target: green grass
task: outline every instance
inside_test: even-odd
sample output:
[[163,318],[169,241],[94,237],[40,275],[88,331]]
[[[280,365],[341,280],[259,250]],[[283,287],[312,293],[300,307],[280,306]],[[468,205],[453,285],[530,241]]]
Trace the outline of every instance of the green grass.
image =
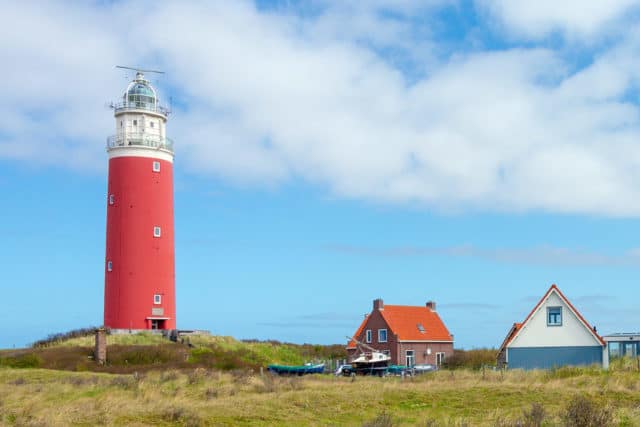
[[[157,371],[129,375],[25,369],[0,368],[0,424],[93,425],[203,425],[256,426],[377,425],[384,421],[396,426],[431,425],[510,426],[522,421],[535,402],[544,410],[544,425],[562,425],[573,401],[577,415],[585,413],[590,406],[607,414],[613,425],[640,425],[640,395],[632,385],[640,381],[638,371],[613,371],[594,376],[588,368],[583,375],[558,378],[541,371],[499,373],[461,370],[454,373],[443,371],[411,379],[392,378],[348,378],[325,376],[284,378],[245,373],[227,373],[201,368],[179,371]],[[585,396],[587,404],[576,400],[576,396]]]
[[[134,334],[120,334],[108,335],[108,344],[129,345],[150,345],[165,344],[169,341],[160,334],[154,334],[147,332],[141,332]],[[84,347],[93,347],[95,343],[95,336],[93,335],[73,338],[57,341],[49,345],[48,348],[55,347]]]
[[[306,344],[300,345],[275,342],[241,341],[224,336],[197,335],[185,337],[184,342],[174,343],[157,334],[143,332],[136,334],[116,334],[107,336],[107,364],[101,367],[93,362],[94,336],[86,336],[51,340],[34,348],[0,351],[0,366],[29,368],[40,368],[80,371],[92,371],[116,373],[128,373],[160,369],[191,369],[199,367],[223,370],[257,370],[271,363],[297,365],[312,361],[347,358],[344,346],[340,345],[326,346]],[[66,335],[56,333],[56,337]]]

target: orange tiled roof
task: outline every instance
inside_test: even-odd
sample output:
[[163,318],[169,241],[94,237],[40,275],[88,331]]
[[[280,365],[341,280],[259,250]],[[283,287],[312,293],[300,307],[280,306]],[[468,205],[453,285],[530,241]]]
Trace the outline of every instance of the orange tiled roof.
[[515,335],[520,329],[522,327],[522,323],[514,323],[512,327],[505,338],[499,349],[499,353],[504,349],[506,345],[510,342]]
[[[385,304],[383,309],[380,313],[388,325],[392,333],[397,335],[399,341],[453,341],[453,338],[437,313],[433,311],[425,306],[410,306],[388,305]],[[424,332],[419,331],[418,324],[423,326]]]
[[366,324],[369,317],[369,315],[366,315],[364,319],[360,325],[358,329],[351,340],[349,342],[347,346],[348,350],[350,348],[356,348],[357,344],[353,338],[355,338],[359,337],[363,330]]
[[602,345],[606,345],[605,341],[596,333],[590,325],[564,295],[556,285],[552,284],[548,290],[540,300],[534,307],[522,323],[518,323],[514,324],[515,330],[508,335],[500,349],[506,347],[515,337],[523,325],[531,318],[538,308],[547,298],[551,292],[555,290],[559,296],[570,308],[584,325]]

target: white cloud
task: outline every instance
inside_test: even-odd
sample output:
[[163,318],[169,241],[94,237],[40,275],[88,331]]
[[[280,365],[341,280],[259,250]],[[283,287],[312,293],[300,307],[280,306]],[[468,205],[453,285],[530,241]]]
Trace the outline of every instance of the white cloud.
[[606,30],[610,30],[617,24],[629,17],[630,11],[638,12],[639,0],[566,0],[562,1],[548,0],[475,0],[478,6],[493,16],[512,33],[537,39],[547,36],[553,32],[560,32],[572,38],[580,39],[589,38]]
[[454,257],[466,257],[483,259],[494,262],[524,264],[570,266],[607,267],[631,267],[636,268],[640,267],[640,250],[636,247],[623,253],[613,254],[545,245],[528,248],[482,248],[471,245],[465,245],[445,247],[404,246],[390,247],[375,247],[344,245],[334,245],[326,248],[331,251],[353,255],[393,257],[445,256]]
[[[104,101],[118,97],[126,83],[113,64],[147,64],[164,68],[163,85],[172,88],[179,105],[188,105],[171,117],[169,125],[181,167],[235,181],[273,185],[296,178],[318,185],[339,196],[395,203],[414,202],[439,209],[524,210],[636,216],[640,213],[640,147],[640,123],[637,104],[628,101],[629,92],[638,89],[640,37],[633,32],[611,49],[597,54],[592,64],[573,72],[574,64],[557,51],[538,47],[452,54],[443,62],[428,52],[416,53],[414,47],[437,48],[438,41],[426,36],[418,43],[406,43],[405,37],[415,37],[415,24],[379,15],[375,5],[368,9],[355,9],[355,25],[347,31],[341,29],[348,10],[330,2],[320,14],[311,18],[289,13],[261,12],[247,2],[175,3],[146,3],[103,5],[98,10],[66,4],[35,8],[15,5],[1,19],[0,56],[15,59],[0,71],[0,78],[7,83],[0,101],[0,156],[86,168],[106,165],[102,142],[113,130],[109,111],[103,108]],[[404,71],[379,53],[378,46],[398,47],[429,68],[425,78],[410,84]],[[420,11],[425,27],[434,4],[428,4]],[[17,24],[36,29],[18,38]],[[416,12],[408,7],[396,10],[401,17]]]

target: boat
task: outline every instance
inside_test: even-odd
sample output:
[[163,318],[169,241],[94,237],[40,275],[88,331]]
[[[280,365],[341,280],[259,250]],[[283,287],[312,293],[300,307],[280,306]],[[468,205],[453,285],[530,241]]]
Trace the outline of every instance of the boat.
[[388,369],[391,358],[390,355],[384,353],[366,344],[361,342],[354,338],[346,337],[356,342],[356,347],[360,349],[360,354],[349,362],[352,368],[347,371],[343,371],[345,375],[357,374],[364,375],[375,375],[382,376],[386,374]]
[[307,364],[295,366],[285,365],[272,364],[267,366],[268,371],[280,375],[297,375],[299,376],[309,374],[320,374],[324,372],[325,365],[324,363],[316,364],[307,363]]

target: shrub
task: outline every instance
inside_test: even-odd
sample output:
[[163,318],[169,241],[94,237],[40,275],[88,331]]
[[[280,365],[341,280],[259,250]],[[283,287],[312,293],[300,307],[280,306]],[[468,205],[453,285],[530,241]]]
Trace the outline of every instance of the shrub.
[[523,410],[523,427],[541,427],[547,413],[546,412],[542,404],[533,402],[529,411]]
[[177,406],[173,406],[166,409],[162,411],[160,415],[161,419],[175,425],[177,424],[191,427],[192,426],[199,426],[204,424],[202,420],[197,413],[189,410],[189,409]]
[[[168,363],[174,359],[174,353],[170,349],[163,345],[151,346],[146,346],[138,345],[136,346],[127,346],[123,348],[118,348],[118,346],[111,346],[107,354],[107,360],[109,364],[118,366],[127,365],[147,365]],[[174,346],[170,344],[167,346]]]
[[23,354],[1,358],[0,359],[0,366],[15,368],[36,368],[40,367],[42,363],[42,359],[36,354],[32,353],[26,353],[28,354]]
[[450,369],[466,368],[473,369],[479,369],[485,366],[494,366],[496,363],[496,358],[497,350],[493,349],[481,349],[465,350],[455,349],[453,355],[445,359],[444,366]]
[[384,411],[377,416],[377,417],[370,421],[363,423],[362,427],[393,427],[393,422],[392,417]]
[[579,395],[570,400],[561,416],[564,424],[569,427],[605,427],[612,424],[611,416],[612,412],[610,408],[598,403],[592,399]]

